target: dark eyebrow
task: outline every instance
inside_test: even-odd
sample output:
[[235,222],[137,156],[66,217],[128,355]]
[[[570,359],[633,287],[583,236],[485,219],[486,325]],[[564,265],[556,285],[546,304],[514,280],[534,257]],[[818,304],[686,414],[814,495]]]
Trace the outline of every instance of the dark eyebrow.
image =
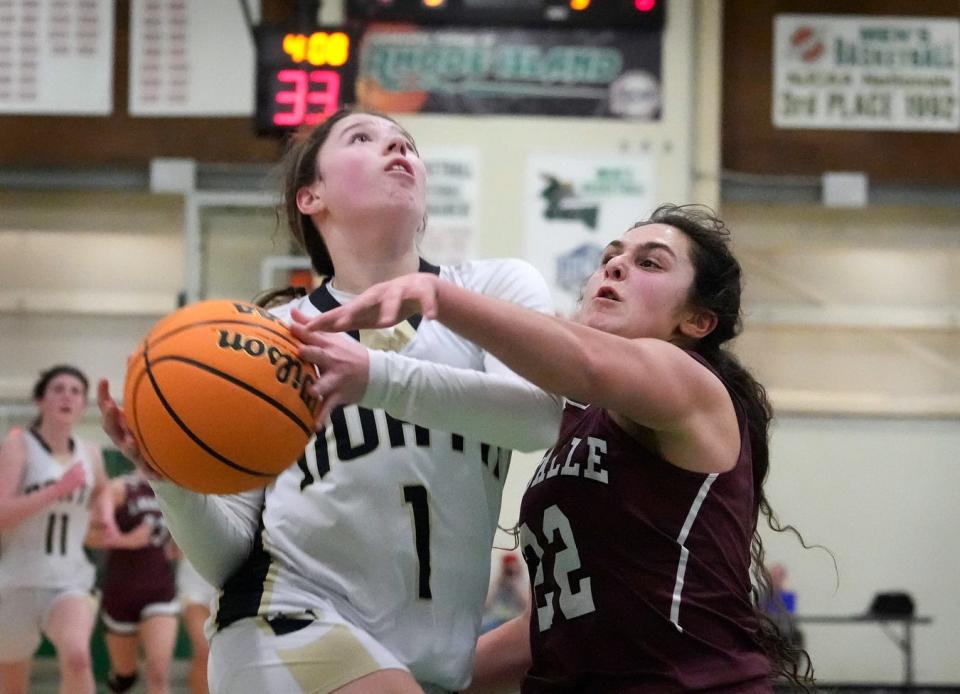
[[[649,241],[636,246],[640,250],[648,251],[657,250],[663,250],[676,259],[676,255],[672,248],[666,244],[655,241]],[[622,252],[624,245],[621,241],[616,240],[609,243],[604,250],[604,254],[609,251]]]
[[[345,136],[352,130],[356,128],[367,127],[372,127],[373,123],[369,121],[357,121],[345,127],[341,132],[341,137]],[[409,133],[402,127],[394,123],[390,124],[406,139],[414,151],[418,152],[413,139]]]
[[663,250],[675,259],[676,255],[671,247],[663,243],[654,241],[650,241],[639,245],[640,248],[648,251],[657,250]]
[[372,124],[366,121],[358,121],[360,122],[355,122],[345,127],[341,132],[341,136],[344,136],[352,130],[358,128],[364,127],[368,127]]

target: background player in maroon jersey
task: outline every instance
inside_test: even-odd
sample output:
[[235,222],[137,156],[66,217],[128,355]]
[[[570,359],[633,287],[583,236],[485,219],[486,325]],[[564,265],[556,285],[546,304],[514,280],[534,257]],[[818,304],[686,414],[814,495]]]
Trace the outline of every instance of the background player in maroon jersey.
[[87,536],[88,545],[109,548],[104,574],[101,616],[106,629],[105,639],[111,664],[108,687],[111,692],[124,692],[131,689],[138,677],[139,652],[143,648],[147,690],[151,694],[162,694],[169,691],[169,674],[176,637],[180,605],[177,598],[174,571],[171,561],[173,547],[155,493],[140,472],[134,472],[110,480],[119,537],[107,541],[94,529]]
[[[740,331],[741,268],[728,247],[728,230],[707,209],[689,206],[663,206],[606,247],[600,266],[587,281],[577,322],[540,315],[459,289],[425,274],[410,275],[371,288],[352,303],[294,328],[308,360],[325,363],[316,330],[344,330],[392,325],[415,311],[441,322],[491,352],[528,380],[568,398],[560,435],[531,480],[521,508],[521,543],[533,585],[532,613],[483,636],[478,649],[473,686],[523,680],[524,692],[770,691],[775,674],[806,684],[811,672],[798,673],[798,653],[757,610],[754,592],[768,583],[757,522],[761,511],[776,530],[780,528],[762,491],[768,468],[768,427],[772,412],[762,387],[722,346]],[[335,368],[322,375],[316,390],[327,398],[344,384]]]

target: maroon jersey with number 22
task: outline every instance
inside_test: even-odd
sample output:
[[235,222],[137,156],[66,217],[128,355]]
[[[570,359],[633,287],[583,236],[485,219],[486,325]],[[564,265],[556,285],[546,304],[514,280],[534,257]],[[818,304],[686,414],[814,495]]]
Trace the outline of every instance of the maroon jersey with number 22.
[[753,530],[753,493],[750,444],[743,410],[734,396],[741,434],[741,452],[735,468],[722,474],[697,474],[672,465],[622,430],[604,409],[567,403],[557,444],[546,454],[524,494],[520,515],[522,548],[530,572],[533,594],[531,626],[532,666],[523,685],[523,693],[580,692],[591,694],[709,690],[713,692],[772,692],[770,665],[756,638],[757,624],[751,604],[749,548]]

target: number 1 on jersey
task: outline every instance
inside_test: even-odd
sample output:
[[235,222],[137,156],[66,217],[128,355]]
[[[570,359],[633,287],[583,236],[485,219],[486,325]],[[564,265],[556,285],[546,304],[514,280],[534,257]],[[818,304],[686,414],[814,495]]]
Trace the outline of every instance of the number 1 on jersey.
[[405,502],[412,505],[413,525],[415,545],[418,562],[418,597],[424,599],[432,599],[432,592],[430,586],[431,563],[430,554],[430,517],[427,490],[423,485],[405,485],[403,489]]

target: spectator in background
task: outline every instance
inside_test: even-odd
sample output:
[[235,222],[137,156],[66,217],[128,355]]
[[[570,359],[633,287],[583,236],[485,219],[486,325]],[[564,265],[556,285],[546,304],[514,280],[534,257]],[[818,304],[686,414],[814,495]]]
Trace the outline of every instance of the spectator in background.
[[804,642],[803,635],[799,628],[795,615],[796,611],[796,593],[787,589],[787,569],[782,563],[774,563],[767,568],[770,578],[770,588],[761,598],[760,603],[764,613],[797,648],[802,648]]
[[178,604],[171,556],[172,544],[155,493],[139,471],[110,480],[119,537],[105,537],[95,528],[87,536],[87,545],[108,549],[103,581],[101,615],[106,631],[105,640],[111,664],[108,687],[111,692],[122,693],[130,690],[138,678],[138,666],[141,648],[145,659],[146,685],[148,694],[166,694],[169,690],[169,674],[177,632]]
[[481,631],[486,632],[524,613],[529,603],[529,592],[526,573],[517,554],[510,552],[501,555],[500,568],[487,600],[482,624]]
[[74,428],[84,414],[89,381],[78,368],[59,364],[42,373],[32,392],[39,413],[27,431],[13,428],[0,446],[0,692],[18,694],[27,692],[32,657],[45,634],[55,648],[60,670],[60,691],[68,694],[94,693],[94,681],[89,647],[96,609],[91,596],[94,580],[94,569],[82,547],[88,527],[97,527],[107,539],[117,534],[101,451],[98,447],[74,436]]

